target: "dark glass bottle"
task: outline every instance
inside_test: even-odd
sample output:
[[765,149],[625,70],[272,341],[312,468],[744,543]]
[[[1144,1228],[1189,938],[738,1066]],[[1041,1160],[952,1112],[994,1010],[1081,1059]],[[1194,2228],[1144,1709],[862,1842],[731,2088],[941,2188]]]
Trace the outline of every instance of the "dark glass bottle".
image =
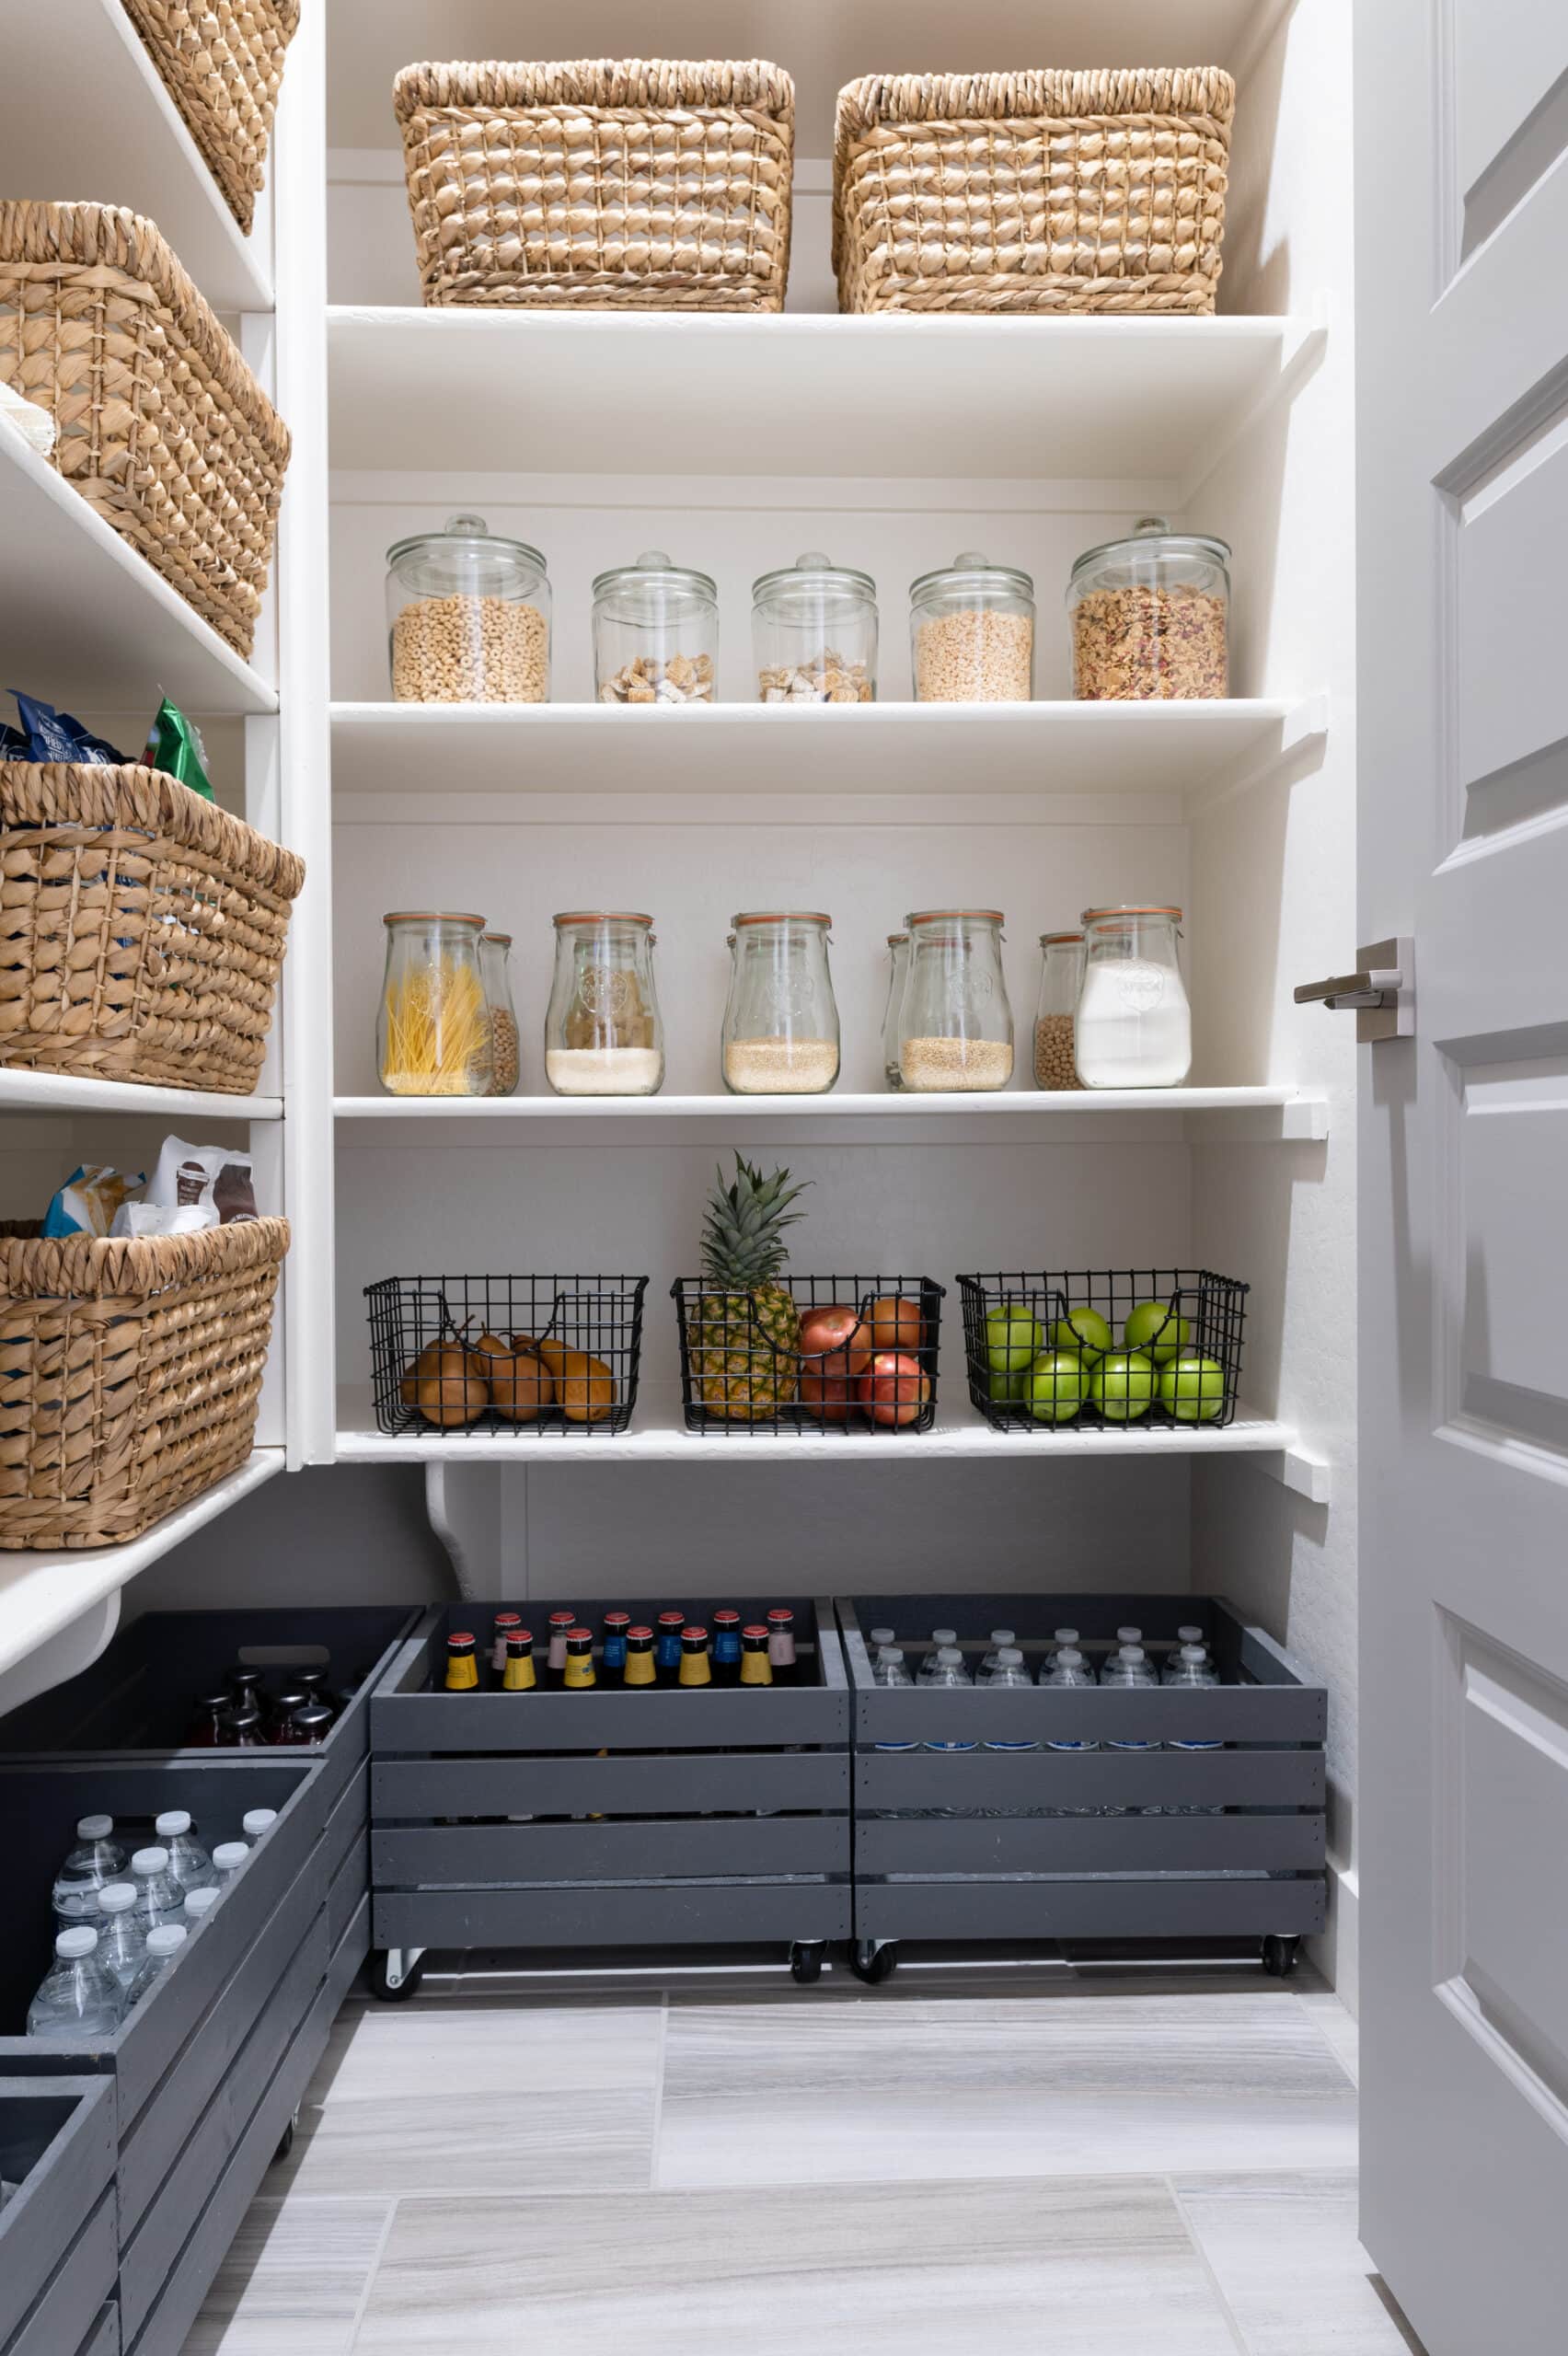
[[548,1683],[557,1688],[564,1686],[568,1636],[577,1624],[577,1616],[573,1611],[551,1612],[548,1621]]
[[776,1683],[790,1683],[796,1681],[797,1665],[794,1634],[794,1615],[791,1610],[776,1608],[768,1611],[769,1655]]
[[708,1687],[712,1683],[711,1665],[709,1648],[709,1632],[705,1626],[688,1625],[683,1629],[681,1635],[681,1658],[678,1683],[684,1688]]
[[741,1616],[737,1611],[726,1608],[715,1611],[712,1616],[712,1676],[714,1683],[725,1686],[734,1686],[740,1682],[742,1661]]
[[497,1676],[502,1676],[505,1669],[507,1639],[521,1624],[521,1617],[516,1611],[503,1611],[495,1615],[490,1653],[490,1667]]
[[592,1632],[576,1625],[568,1633],[565,1642],[566,1654],[563,1680],[564,1690],[571,1692],[588,1690],[597,1684]]
[[268,1698],[268,1714],[263,1727],[272,1742],[281,1743],[284,1738],[284,1733],[295,1711],[307,1705],[314,1698],[307,1688],[291,1677],[282,1689]]
[[318,1667],[305,1668],[292,1673],[294,1680],[306,1691],[312,1702],[326,1707],[336,1716],[336,1708],[329,1691],[330,1664]]
[[536,1689],[537,1680],[533,1651],[532,1632],[522,1626],[520,1621],[505,1633],[505,1657],[502,1669],[502,1689],[507,1692],[528,1692]]
[[266,1740],[260,1711],[253,1704],[248,1704],[233,1710],[228,1721],[230,1735],[229,1742],[224,1747],[262,1748]]
[[225,1686],[200,1697],[195,1703],[190,1726],[186,1738],[186,1747],[202,1748],[229,1747],[227,1725],[235,1707],[235,1696]]
[[640,1624],[629,1627],[627,1633],[627,1655],[623,1686],[628,1691],[650,1691],[656,1683],[653,1633],[651,1627]]
[[630,1615],[623,1611],[609,1611],[604,1615],[601,1640],[601,1669],[605,1681],[619,1683],[623,1680],[627,1657],[628,1632],[631,1624]]
[[476,1655],[476,1641],[472,1632],[453,1632],[447,1638],[444,1686],[448,1692],[465,1692],[476,1690],[479,1683]]
[[253,1705],[260,1712],[262,1705],[263,1671],[237,1664],[227,1672],[226,1682],[233,1699],[240,1706]]
[[682,1653],[682,1632],[686,1623],[684,1613],[667,1610],[658,1615],[655,1651],[655,1669],[661,1682],[675,1683],[678,1680]]
[[772,1665],[769,1656],[769,1634],[766,1625],[749,1624],[744,1630],[742,1635],[743,1651],[739,1682],[744,1686],[771,1686],[774,1680]]
[[333,1715],[329,1707],[322,1702],[311,1702],[293,1712],[286,1732],[279,1740],[287,1747],[311,1747],[322,1743],[332,1729]]

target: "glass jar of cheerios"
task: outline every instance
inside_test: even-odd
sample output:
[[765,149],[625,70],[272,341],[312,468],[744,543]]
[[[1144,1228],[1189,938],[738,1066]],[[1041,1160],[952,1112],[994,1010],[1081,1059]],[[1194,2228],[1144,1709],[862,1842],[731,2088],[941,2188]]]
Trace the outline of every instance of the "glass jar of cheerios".
[[1035,612],[1032,580],[1026,572],[990,562],[981,551],[964,551],[949,566],[918,577],[911,585],[912,670],[917,701],[1026,701],[1032,699]]
[[550,593],[544,556],[525,543],[491,534],[479,515],[453,516],[443,530],[416,535],[388,549],[387,595],[393,698],[399,702],[543,703],[549,699]]

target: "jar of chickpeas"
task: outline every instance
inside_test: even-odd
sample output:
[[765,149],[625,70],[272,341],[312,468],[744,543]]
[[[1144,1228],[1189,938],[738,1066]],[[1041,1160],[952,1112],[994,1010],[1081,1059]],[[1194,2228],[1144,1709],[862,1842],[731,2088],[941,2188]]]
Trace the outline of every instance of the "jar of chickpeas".
[[1049,933],[1041,937],[1043,963],[1033,1034],[1033,1063],[1036,1086],[1044,1091],[1080,1090],[1076,1061],[1076,1018],[1084,962],[1084,936],[1081,930]]

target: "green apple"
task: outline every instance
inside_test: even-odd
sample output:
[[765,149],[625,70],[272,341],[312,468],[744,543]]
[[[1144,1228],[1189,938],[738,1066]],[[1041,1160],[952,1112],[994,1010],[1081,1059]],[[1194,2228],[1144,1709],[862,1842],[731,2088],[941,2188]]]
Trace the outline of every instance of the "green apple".
[[987,1394],[992,1403],[999,1405],[1015,1405],[1027,1403],[1029,1375],[1026,1369],[1019,1372],[992,1370],[987,1377]]
[[1090,1394],[1091,1403],[1108,1421],[1127,1422],[1139,1418],[1148,1411],[1156,1397],[1157,1375],[1152,1360],[1142,1351],[1112,1350],[1098,1361],[1091,1377]]
[[1159,1366],[1175,1357],[1191,1341],[1191,1322],[1164,1301],[1149,1300],[1138,1303],[1124,1321],[1122,1338],[1124,1349],[1144,1351]]
[[1025,1373],[1043,1342],[1040,1322],[1030,1308],[1022,1304],[1001,1305],[990,1311],[986,1318],[986,1352],[988,1368],[995,1373]]
[[1225,1370],[1218,1361],[1193,1352],[1186,1352],[1168,1363],[1159,1372],[1159,1392],[1161,1406],[1178,1421],[1192,1423],[1213,1420],[1220,1415],[1225,1404],[1226,1384]]
[[1055,1349],[1079,1354],[1086,1366],[1091,1369],[1113,1345],[1113,1333],[1106,1320],[1087,1304],[1071,1308],[1066,1318],[1056,1321],[1051,1330],[1050,1341]]
[[1078,1415],[1090,1390],[1090,1374],[1081,1357],[1075,1351],[1047,1350],[1037,1357],[1027,1377],[1027,1402],[1031,1415],[1037,1420],[1052,1423],[1067,1422]]

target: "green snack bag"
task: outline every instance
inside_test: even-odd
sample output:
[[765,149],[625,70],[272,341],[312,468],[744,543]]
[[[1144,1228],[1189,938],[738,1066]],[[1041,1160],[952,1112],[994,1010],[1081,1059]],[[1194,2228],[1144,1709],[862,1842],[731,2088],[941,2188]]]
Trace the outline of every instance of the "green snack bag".
[[148,737],[144,757],[148,766],[168,774],[210,803],[216,800],[206,772],[204,748],[197,727],[166,697],[160,706]]

